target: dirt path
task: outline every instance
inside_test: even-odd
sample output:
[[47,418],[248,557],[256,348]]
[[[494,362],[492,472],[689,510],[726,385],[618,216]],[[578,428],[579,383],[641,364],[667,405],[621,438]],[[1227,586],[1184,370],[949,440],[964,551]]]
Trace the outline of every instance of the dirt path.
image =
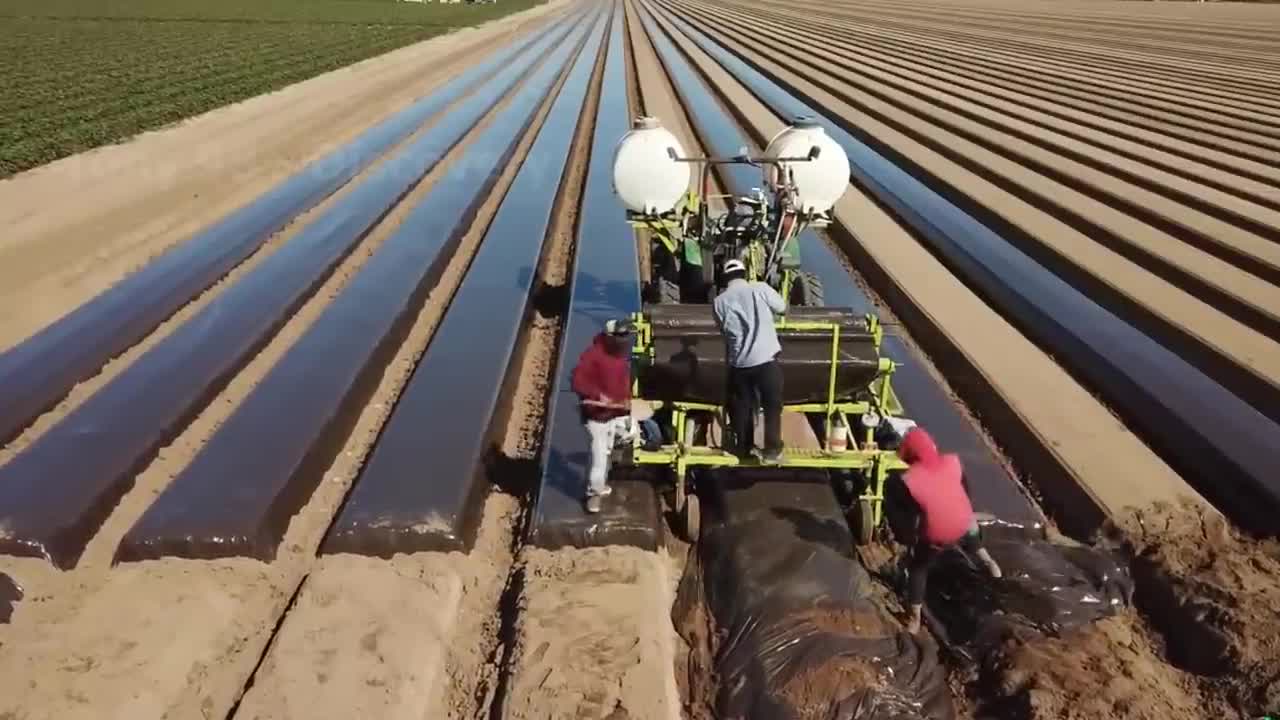
[[568,8],[570,0],[550,0],[546,4],[473,28],[440,36],[138,137],[126,143],[101,148],[51,163],[0,182],[0,225],[7,229],[0,243],[0,351],[11,346],[108,287],[193,232],[257,197],[276,183],[447,80],[489,50]]

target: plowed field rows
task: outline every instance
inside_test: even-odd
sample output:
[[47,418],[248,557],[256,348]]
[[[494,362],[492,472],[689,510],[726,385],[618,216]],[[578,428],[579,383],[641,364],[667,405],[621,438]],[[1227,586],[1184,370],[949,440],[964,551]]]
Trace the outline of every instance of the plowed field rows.
[[[804,718],[1250,718],[1280,709],[1280,523],[1280,44],[1280,8],[1207,4],[732,0],[558,0],[467,32],[410,47],[344,76],[342,70],[101,153],[97,173],[58,163],[0,183],[0,436],[0,718],[725,718],[744,689],[714,672],[741,662],[751,697],[781,682]],[[1024,526],[1045,525],[1059,547],[1098,540],[1122,556],[1137,590],[1103,620],[1067,631],[1027,627],[971,658],[936,627],[915,640],[901,631],[893,582],[860,589],[881,615],[822,620],[898,659],[812,656],[773,675],[787,642],[726,659],[727,628],[757,618],[726,617],[714,596],[813,593],[860,564],[886,578],[886,547],[852,552],[833,490],[791,471],[768,472],[746,487],[719,483],[701,542],[688,547],[668,527],[669,498],[642,476],[619,473],[600,516],[581,509],[586,442],[567,377],[603,321],[640,309],[647,253],[611,192],[612,149],[636,115],[657,116],[690,153],[723,155],[762,146],[795,115],[813,115],[849,155],[853,175],[830,228],[800,236],[803,263],[822,278],[828,305],[878,313],[892,325],[883,350],[903,364],[894,380],[907,413],[963,457],[976,509]],[[902,681],[926,686],[913,706],[830,713],[835,704]],[[759,527],[758,555],[715,555],[727,535]],[[760,182],[756,168],[720,170],[715,186],[742,194]],[[788,443],[813,443],[808,427],[788,427]],[[710,600],[690,591],[705,576]]]

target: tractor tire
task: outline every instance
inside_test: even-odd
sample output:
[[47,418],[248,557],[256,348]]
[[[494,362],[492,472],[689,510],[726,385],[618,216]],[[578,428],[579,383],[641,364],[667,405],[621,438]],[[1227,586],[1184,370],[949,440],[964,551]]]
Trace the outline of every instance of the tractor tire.
[[874,538],[875,528],[873,520],[873,508],[870,501],[859,498],[851,509],[849,518],[856,546],[865,546],[870,544]]
[[702,304],[710,302],[708,299],[710,286],[704,280],[703,268],[686,262],[680,269],[681,302],[692,304]]
[[802,307],[820,307],[825,305],[824,292],[821,280],[816,274],[806,271],[799,271],[794,278],[790,293],[789,304]]
[[680,513],[680,532],[682,539],[689,543],[697,543],[700,538],[701,515],[699,498],[696,494],[688,493],[685,500],[685,504]]

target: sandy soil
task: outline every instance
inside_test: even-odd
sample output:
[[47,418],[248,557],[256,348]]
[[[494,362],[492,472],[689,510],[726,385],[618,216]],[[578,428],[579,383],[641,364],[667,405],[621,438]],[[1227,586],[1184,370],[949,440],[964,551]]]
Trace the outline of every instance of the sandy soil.
[[292,717],[325,718],[375,717],[407,720],[432,716],[444,682],[443,664],[456,625],[463,584],[459,575],[446,567],[443,556],[395,557],[391,562],[346,555],[325,557],[307,579],[235,716],[249,720]]
[[865,690],[883,688],[886,683],[881,671],[866,658],[843,656],[823,665],[800,672],[782,688],[780,695],[787,700],[801,718],[817,720],[829,716],[833,698],[847,698]]
[[615,546],[552,552],[539,549],[526,549],[521,562],[523,589],[519,604],[519,623],[508,691],[501,716],[513,720],[530,720],[554,717],[679,719],[680,703],[673,670],[678,642],[668,613],[673,599],[669,559],[662,554]]
[[1280,709],[1280,590],[1280,543],[1245,538],[1219,516],[1205,514],[1192,507],[1164,506],[1129,519],[1126,538],[1135,557],[1135,576],[1139,582],[1137,603],[1163,633],[1171,661],[1204,677],[1207,688],[1244,712],[1255,715]]
[[1021,720],[1162,720],[1168,718],[1233,718],[1230,708],[1200,692],[1196,678],[1163,662],[1158,653],[1158,643],[1145,634],[1141,621],[1127,615],[1106,619],[1060,638],[1039,637],[1026,643],[1016,639],[985,662],[989,697],[978,705],[978,718],[1017,718]]
[[1280,701],[1280,684],[1274,668],[1280,657],[1280,612],[1275,606],[1280,574],[1280,544],[1244,538],[1216,514],[1206,514],[1194,506],[1163,506],[1123,519],[1107,533],[1125,544],[1137,583],[1136,608],[1054,638],[1023,629],[997,652],[984,659],[977,678],[966,687],[980,717],[1083,720],[1124,717],[1139,720],[1175,717],[1255,718],[1275,709]]
[[448,683],[440,698],[439,716],[458,719],[483,717],[487,713],[497,688],[501,653],[500,640],[503,619],[498,611],[514,562],[514,537],[522,522],[523,509],[519,500],[503,493],[493,493],[487,500],[475,547],[471,553],[465,575],[464,595],[453,631],[456,641],[450,643],[445,667]]
[[569,6],[568,0],[555,0],[476,28],[464,29],[420,43],[140,136],[131,141],[90,151],[20,174],[0,183],[0,223],[7,231],[0,245],[0,349],[9,347],[111,285],[186,236],[240,206],[326,152],[341,146],[362,130],[438,86],[490,48]]
[[[835,208],[836,220],[856,238],[856,245],[845,247],[857,258],[867,258],[873,265],[861,267],[883,273],[890,287],[877,287],[950,379],[976,371],[976,379],[1010,409],[1008,419],[1023,427],[1034,447],[1045,448],[1062,475],[1063,487],[1083,488],[1092,504],[1115,516],[1128,507],[1145,507],[1160,501],[1198,495],[1105,407],[1049,358],[959,281],[944,266],[863,191],[853,185]],[[678,43],[715,81],[715,85],[748,120],[757,136],[769,137],[781,127],[781,121],[744,90],[696,47],[681,38]],[[760,60],[788,80],[803,86],[833,111],[854,119],[865,116],[857,109],[820,90],[774,60]],[[947,345],[927,347],[920,330],[932,337],[941,337]],[[1010,428],[991,424],[997,418],[989,414],[982,418],[997,434]],[[1041,492],[1051,495],[1050,476],[1038,478]],[[1115,477],[1143,478],[1141,483],[1116,483]],[[980,413],[991,413],[988,408],[966,397]],[[1052,405],[1037,401],[1043,397],[1055,397]]]
[[0,647],[0,714],[20,718],[156,718],[180,708],[179,717],[221,716],[229,706],[222,700],[227,692],[236,693],[256,660],[256,653],[244,649],[264,642],[289,601],[293,589],[284,572],[249,561],[209,563],[174,561],[159,565],[149,563],[122,568],[101,578],[67,577],[58,587],[33,590],[19,607]]

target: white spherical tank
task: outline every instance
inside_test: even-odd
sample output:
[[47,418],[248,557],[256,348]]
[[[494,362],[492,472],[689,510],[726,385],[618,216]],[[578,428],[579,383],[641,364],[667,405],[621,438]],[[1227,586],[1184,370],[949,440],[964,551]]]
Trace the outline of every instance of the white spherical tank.
[[842,147],[831,138],[820,125],[809,119],[799,119],[775,136],[769,143],[765,151],[765,156],[772,159],[783,157],[807,157],[814,146],[819,147],[819,156],[813,160],[784,163],[780,165],[765,165],[764,170],[766,184],[778,186],[786,171],[790,171],[795,186],[799,211],[807,213],[823,213],[829,211],[845,192],[849,184],[850,168],[848,158]]
[[660,125],[656,118],[642,117],[634,121],[633,128],[624,135],[615,148],[613,167],[613,189],[625,207],[634,212],[648,214],[661,214],[674,209],[688,188],[691,174],[689,163],[677,161],[670,156],[671,149],[679,157],[684,157],[684,150],[675,136]]

